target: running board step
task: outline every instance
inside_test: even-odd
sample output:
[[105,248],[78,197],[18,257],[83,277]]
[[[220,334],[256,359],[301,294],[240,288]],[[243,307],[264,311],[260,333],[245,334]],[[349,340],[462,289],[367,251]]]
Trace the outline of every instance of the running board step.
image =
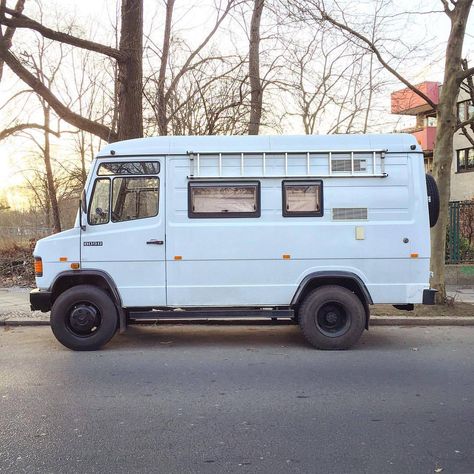
[[290,318],[294,317],[294,311],[291,309],[243,309],[239,310],[223,309],[211,309],[207,310],[162,310],[140,311],[129,311],[129,319],[134,320],[150,320],[173,319],[221,319],[261,317],[267,317],[272,318],[285,317]]

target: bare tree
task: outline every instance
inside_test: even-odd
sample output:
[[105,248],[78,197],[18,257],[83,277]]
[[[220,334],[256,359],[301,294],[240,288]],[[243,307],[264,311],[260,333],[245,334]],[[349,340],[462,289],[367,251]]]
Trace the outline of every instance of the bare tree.
[[[172,45],[172,20],[174,5],[174,0],[166,0],[166,13],[165,28],[161,49],[148,37],[147,49],[155,56],[160,56],[160,67],[158,73],[153,73],[145,80],[145,96],[153,111],[158,127],[159,135],[167,135],[171,113],[170,102],[184,76],[197,68],[209,59],[202,55],[204,51],[230,12],[239,2],[238,0],[226,0],[223,7],[219,4],[216,17],[212,26],[202,41],[194,48],[189,47],[185,41],[181,41],[182,48],[181,55],[174,57],[174,69],[170,70],[170,49]],[[183,57],[183,62],[178,65],[177,59]],[[165,81],[168,76],[169,82]]]
[[260,76],[260,26],[265,0],[254,0],[253,10],[250,27],[249,50],[249,77],[251,93],[250,111],[250,115],[248,131],[248,135],[258,135],[262,114],[263,92],[263,85]]
[[[456,101],[462,83],[474,74],[474,68],[467,67],[467,61],[463,62],[462,51],[466,26],[473,0],[441,0],[442,7],[451,24],[451,28],[446,47],[444,78],[438,105],[434,103],[431,99],[398,71],[397,67],[390,65],[390,59],[386,58],[377,41],[373,36],[362,33],[347,22],[343,11],[340,12],[341,19],[337,19],[334,14],[329,14],[325,4],[324,0],[308,0],[304,2],[298,0],[294,0],[293,4],[302,15],[317,22],[326,22],[345,34],[363,47],[371,51],[383,67],[393,75],[407,87],[419,96],[437,112],[437,127],[436,144],[433,163],[433,173],[440,189],[440,217],[437,224],[432,230],[431,267],[434,275],[432,279],[432,286],[438,290],[437,303],[443,303],[446,298],[444,262],[446,239],[446,231],[450,190],[451,166],[453,155],[453,136],[457,128],[467,127],[473,120],[458,125],[456,114]],[[335,2],[336,7],[340,5]]]
[[170,131],[175,135],[193,135],[242,134],[247,133],[248,125],[248,102],[249,92],[245,74],[246,62],[245,58],[233,57],[218,57],[211,54],[207,61],[202,63],[183,77],[181,82],[170,98],[169,110],[169,121]]
[[[5,63],[15,74],[45,100],[60,118],[80,129],[98,136],[107,142],[112,141],[143,136],[142,85],[142,52],[143,30],[143,0],[122,0],[121,19],[121,32],[119,48],[115,48],[81,38],[68,32],[56,31],[23,14],[24,2],[18,1],[14,9],[6,7],[6,0],[1,0],[0,7],[0,24],[6,27],[5,32],[0,33],[0,61]],[[101,54],[116,61],[118,72],[117,77],[118,109],[117,131],[97,121],[84,117],[65,105],[48,86],[43,83],[26,67],[18,59],[11,51],[13,33],[19,29],[27,29],[37,32],[43,37],[54,41]]]

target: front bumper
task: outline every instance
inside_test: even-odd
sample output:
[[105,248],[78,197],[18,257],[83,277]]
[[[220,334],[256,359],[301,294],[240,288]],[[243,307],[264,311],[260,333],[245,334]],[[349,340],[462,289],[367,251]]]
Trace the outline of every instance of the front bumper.
[[30,307],[32,311],[38,310],[42,312],[47,312],[51,310],[51,292],[43,290],[36,288],[30,292]]
[[423,295],[422,304],[427,305],[434,305],[435,303],[435,296],[437,292],[437,290],[433,289],[424,289],[423,291]]

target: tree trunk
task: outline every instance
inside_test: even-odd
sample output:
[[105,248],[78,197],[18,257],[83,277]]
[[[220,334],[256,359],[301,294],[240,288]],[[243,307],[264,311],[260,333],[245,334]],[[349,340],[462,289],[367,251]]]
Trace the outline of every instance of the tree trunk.
[[120,52],[126,55],[126,60],[118,61],[119,101],[118,122],[117,131],[119,140],[143,137],[142,91],[143,83],[142,76],[143,0],[122,0],[121,20],[122,18],[120,45]]
[[262,110],[263,89],[260,77],[259,57],[260,35],[260,28],[261,18],[264,6],[264,0],[254,0],[254,5],[250,29],[249,54],[249,78],[251,93],[250,115],[248,131],[248,135],[258,135],[261,120]]
[[431,269],[433,273],[431,284],[438,292],[436,299],[437,303],[444,303],[446,298],[445,277],[445,265],[446,231],[448,219],[448,210],[450,193],[451,168],[453,156],[453,136],[457,125],[456,103],[460,85],[462,81],[461,70],[462,49],[466,25],[473,0],[459,0],[450,14],[451,24],[451,29],[447,45],[444,79],[437,111],[437,122],[436,143],[433,161],[433,174],[437,182],[440,194],[440,213],[438,221],[431,233]]
[[167,127],[168,125],[167,114],[167,102],[165,94],[165,86],[166,70],[168,61],[171,37],[171,24],[175,0],[168,0],[166,3],[166,14],[165,27],[163,39],[162,53],[160,63],[160,67],[157,91],[157,111],[158,127],[160,135],[166,136],[168,131]]
[[50,129],[50,107],[43,103],[44,119],[44,124],[45,128],[44,135],[44,152],[43,157],[45,165],[47,182],[48,195],[52,213],[53,227],[53,233],[61,232],[61,228],[59,208],[51,163],[50,146],[50,139],[48,130]]
[[85,135],[83,131],[79,131],[79,150],[81,165],[80,174],[81,172],[80,178],[82,187],[84,187],[86,182],[87,177],[86,164],[86,152]]

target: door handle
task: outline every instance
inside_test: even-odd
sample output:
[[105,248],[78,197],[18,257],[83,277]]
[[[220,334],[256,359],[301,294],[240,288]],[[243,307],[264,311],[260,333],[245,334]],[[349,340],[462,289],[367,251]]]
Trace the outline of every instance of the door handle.
[[165,243],[163,242],[165,241],[161,240],[152,239],[146,242],[147,244],[162,245]]

